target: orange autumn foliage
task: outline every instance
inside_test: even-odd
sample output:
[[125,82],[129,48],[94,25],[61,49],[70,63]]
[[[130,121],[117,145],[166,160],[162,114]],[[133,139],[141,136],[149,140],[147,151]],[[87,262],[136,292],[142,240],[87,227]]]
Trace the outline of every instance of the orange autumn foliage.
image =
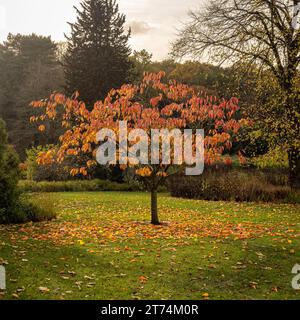
[[[175,81],[163,82],[165,73],[161,72],[157,74],[147,73],[139,85],[127,84],[116,90],[112,89],[104,101],[97,101],[91,111],[87,109],[85,103],[78,100],[79,92],[70,98],[58,93],[50,95],[50,99],[32,102],[32,107],[43,109],[43,114],[39,117],[31,117],[30,121],[39,122],[47,119],[56,119],[58,114],[62,115],[61,124],[65,130],[59,140],[60,145],[56,154],[49,152],[39,154],[38,164],[46,164],[55,161],[62,162],[67,156],[82,157],[87,158],[86,167],[71,168],[71,175],[81,174],[85,175],[96,166],[95,151],[97,147],[96,134],[101,128],[109,128],[118,133],[119,121],[128,121],[128,131],[138,128],[150,133],[151,129],[172,129],[176,128],[205,129],[205,162],[209,164],[219,161],[223,161],[227,164],[231,163],[229,155],[223,158],[223,154],[230,151],[240,129],[249,124],[248,120],[239,118],[237,114],[239,109],[237,98],[218,101],[213,97],[200,97],[193,88]],[[144,178],[153,175],[163,177],[167,176],[170,166],[155,166],[137,166],[136,173]],[[46,129],[44,125],[40,125],[38,130],[42,131]],[[57,113],[58,108],[63,108],[63,113]],[[244,159],[240,152],[239,157],[243,163]],[[123,170],[128,166],[122,165]]]

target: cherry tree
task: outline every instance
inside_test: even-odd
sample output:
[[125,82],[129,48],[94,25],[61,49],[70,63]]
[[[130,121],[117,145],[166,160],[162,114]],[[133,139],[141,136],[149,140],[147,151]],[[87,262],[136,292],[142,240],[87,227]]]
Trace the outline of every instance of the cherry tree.
[[[167,177],[183,170],[188,174],[201,174],[201,163],[212,164],[220,161],[230,165],[232,161],[229,154],[241,128],[249,125],[249,121],[239,115],[238,100],[234,98],[219,101],[215,98],[207,96],[201,97],[194,88],[172,81],[164,82],[165,73],[161,72],[157,74],[145,74],[144,79],[137,85],[127,84],[116,90],[112,90],[104,100],[95,102],[93,109],[89,111],[84,102],[79,100],[79,93],[75,93],[73,97],[67,97],[63,94],[55,93],[51,95],[49,99],[32,102],[32,107],[42,109],[41,116],[31,117],[31,122],[37,122],[41,132],[47,130],[44,121],[61,117],[61,122],[64,132],[59,139],[57,148],[38,154],[38,163],[42,165],[51,163],[55,161],[62,162],[68,157],[74,157],[81,160],[82,165],[77,165],[69,169],[71,176],[82,175],[86,177],[99,163],[113,165],[118,164],[124,170],[131,167],[142,180],[147,188],[151,193],[151,224],[160,224],[157,201],[157,190]],[[240,160],[244,162],[243,155],[239,153]]]

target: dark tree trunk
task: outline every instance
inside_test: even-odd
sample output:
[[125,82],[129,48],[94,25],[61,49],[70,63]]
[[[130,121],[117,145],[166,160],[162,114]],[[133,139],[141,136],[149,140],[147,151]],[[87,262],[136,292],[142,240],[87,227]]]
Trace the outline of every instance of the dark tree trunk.
[[[297,110],[299,113],[299,100],[295,99],[295,95],[296,91],[294,90],[292,85],[295,81],[293,77],[295,75],[290,73],[287,83],[286,87],[287,101],[287,108],[289,117],[291,122],[291,126],[293,133],[292,140],[294,135],[299,136],[299,122],[295,112]],[[294,190],[300,190],[300,151],[299,147],[291,146],[288,151],[289,169],[289,177],[290,187]],[[296,107],[296,110],[293,109]]]
[[159,225],[160,223],[158,215],[157,195],[157,189],[152,189],[151,192],[151,223],[154,225]]
[[289,173],[290,185],[293,190],[300,190],[300,153],[298,149],[296,148],[292,148],[289,152]]

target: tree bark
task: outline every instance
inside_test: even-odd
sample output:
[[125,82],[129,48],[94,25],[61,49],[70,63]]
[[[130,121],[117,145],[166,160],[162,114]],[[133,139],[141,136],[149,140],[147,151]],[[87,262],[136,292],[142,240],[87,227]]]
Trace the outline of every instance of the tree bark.
[[151,223],[154,225],[159,225],[160,223],[158,215],[157,195],[157,189],[152,189],[151,192]]
[[[286,85],[285,90],[286,88],[287,102],[287,110],[291,123],[292,130],[295,135],[299,137],[299,121],[295,114],[296,114],[293,109],[296,107],[295,111],[299,112],[299,100],[294,98],[297,92],[293,87],[293,83],[295,83],[295,73],[291,73],[288,77],[286,81]],[[294,145],[291,145],[288,151],[289,171],[289,180],[290,186],[292,190],[300,190],[300,149]]]
[[291,149],[289,152],[289,173],[290,185],[293,190],[300,190],[300,153],[298,149],[296,148],[291,148]]

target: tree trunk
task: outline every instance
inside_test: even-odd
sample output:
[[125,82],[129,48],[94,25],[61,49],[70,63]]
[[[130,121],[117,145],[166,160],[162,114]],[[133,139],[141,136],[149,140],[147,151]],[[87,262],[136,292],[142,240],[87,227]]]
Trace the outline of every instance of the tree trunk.
[[291,148],[291,149],[289,152],[289,173],[290,185],[293,190],[300,190],[300,153],[298,149],[296,148]]
[[[288,116],[291,122],[291,129],[293,134],[290,139],[293,139],[293,136],[299,137],[299,120],[296,115],[296,111],[299,112],[299,100],[294,95],[298,92],[293,86],[295,80],[296,68],[294,73],[289,74],[286,84],[286,88],[287,104],[286,109],[287,107]],[[288,149],[289,172],[289,178],[290,186],[292,190],[300,190],[300,150],[298,146],[293,145]]]
[[160,224],[158,216],[157,196],[157,189],[152,189],[151,192],[151,223],[154,225],[158,225]]

